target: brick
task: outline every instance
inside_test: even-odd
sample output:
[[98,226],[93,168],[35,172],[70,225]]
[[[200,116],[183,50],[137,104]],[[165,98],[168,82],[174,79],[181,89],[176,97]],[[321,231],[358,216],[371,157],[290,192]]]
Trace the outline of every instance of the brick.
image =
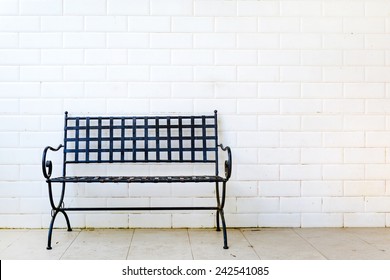
[[106,77],[106,71],[105,67],[101,66],[65,66],[64,69],[64,80],[67,81],[100,81],[105,79]]
[[64,15],[105,15],[106,13],[106,0],[64,0]]
[[278,16],[279,14],[279,3],[272,1],[239,1],[237,4],[237,10],[238,8],[237,15],[240,16]]
[[214,98],[214,87],[212,83],[175,83],[173,84],[172,85],[172,97],[177,98]]
[[345,33],[361,33],[365,34],[370,33],[381,33],[385,32],[385,22],[384,18],[375,18],[355,17],[353,17],[348,18],[344,18],[343,23],[343,29]]
[[20,71],[20,80],[25,81],[61,81],[62,79],[63,71],[62,73],[62,68],[57,66],[21,66]]
[[196,81],[209,82],[215,82],[232,81],[236,81],[237,72],[236,67],[232,66],[197,66],[194,70],[194,80]]
[[103,50],[97,49],[93,49],[95,50],[85,50],[85,64],[94,65],[107,65],[116,64],[114,65],[123,64],[127,64],[128,56],[127,50],[115,49],[107,49]]
[[292,197],[281,197],[280,200],[280,211],[283,212],[289,212],[310,213],[321,212],[322,202],[321,198],[313,197],[296,197],[298,198]]
[[251,17],[217,17],[216,20],[215,27],[215,31],[218,32],[233,32],[242,33],[246,32],[248,33],[253,32],[257,32],[257,18]]
[[323,181],[302,181],[301,184],[301,195],[304,197],[333,197],[342,196],[343,194],[343,182],[341,181],[327,181],[321,180]]
[[84,95],[84,85],[81,83],[72,83],[52,82],[45,82],[41,84],[41,96],[45,98],[59,98],[76,97],[80,97]]
[[4,0],[0,2],[0,15],[18,15],[19,11],[19,0]]
[[[0,81],[3,82],[15,82],[19,81],[19,76],[20,76],[19,72],[19,67],[17,66],[3,66],[5,67],[0,67]],[[5,93],[2,93],[2,97],[3,95]]]
[[109,94],[110,98],[119,97],[126,97],[128,92],[128,88],[127,83],[123,82],[99,82],[97,83],[85,83],[85,96],[88,97],[97,98],[95,97],[100,97],[104,98],[105,97]]
[[307,131],[333,131],[342,130],[343,126],[343,118],[340,116],[334,116],[328,115],[330,116],[303,116],[302,119],[302,128]]
[[365,36],[361,34],[324,34],[323,37],[323,48],[329,49],[346,50],[360,49],[364,49],[365,43]]
[[344,64],[350,66],[350,65],[357,66],[363,66],[384,65],[385,63],[385,52],[382,50],[350,50],[352,51],[345,52],[344,55]]
[[286,214],[282,214],[276,213],[278,214],[259,214],[258,226],[261,227],[300,227],[301,225],[301,214],[292,213]]
[[296,164],[298,165],[281,165],[280,168],[280,179],[283,180],[317,180],[322,179],[322,170],[321,165],[300,165]]
[[215,218],[213,218],[213,214],[200,214],[193,213],[189,214],[172,214],[172,226],[180,228],[187,227],[207,228],[214,227],[214,224]]
[[171,112],[169,113],[175,112],[179,113],[182,112],[186,112],[187,114],[193,111],[193,105],[191,101],[190,100],[170,99],[164,100],[166,99],[153,99],[155,100],[151,100],[151,112],[161,113],[166,112]]
[[364,210],[364,198],[362,197],[324,197],[323,200],[323,211],[326,212],[334,213],[343,212],[351,213],[358,212],[363,212]]
[[[103,99],[65,99],[64,102],[64,108],[70,112],[75,115],[80,114],[85,114],[85,108],[88,108],[88,113],[93,114],[101,114],[106,112],[106,101]],[[93,102],[94,106],[92,107],[90,106],[91,102]],[[96,166],[93,167],[96,168]]]
[[193,0],[169,0],[162,2],[158,0],[152,0],[150,1],[151,11],[151,15],[192,15],[193,13],[193,4],[194,6]]
[[[2,170],[2,174],[1,177],[3,181],[14,181],[19,180],[19,172],[20,166],[18,165],[3,165],[1,166]],[[0,117],[0,122],[1,124],[2,120]]]
[[259,19],[259,30],[260,32],[281,33],[287,33],[300,32],[300,19],[297,17],[264,17]]
[[339,98],[343,97],[343,85],[340,83],[303,83],[302,86],[302,97],[307,98],[325,98],[323,99],[332,98]]
[[308,17],[306,18],[302,18],[301,29],[302,33],[303,32],[311,33],[309,32],[318,33],[341,33],[343,28],[343,23],[342,18],[338,18],[326,17],[324,18]]
[[282,33],[280,36],[280,43],[281,49],[321,49],[322,47],[322,34],[318,33],[286,33]]
[[226,213],[225,216],[226,220],[229,221],[229,225],[233,227],[248,227],[257,226],[258,221],[257,223],[258,218],[256,214],[232,214]]
[[0,210],[1,212],[6,214],[15,213],[19,213],[20,211],[20,199],[16,198],[0,198]]
[[151,69],[151,80],[160,82],[163,81],[181,81],[185,82],[192,81],[193,79],[193,71],[192,67],[186,66],[153,66]]
[[139,100],[135,99],[109,99],[111,100],[107,100],[107,111],[119,114],[126,114],[130,111],[133,114],[142,114],[149,111],[149,101],[144,99]]
[[281,1],[280,11],[282,16],[322,16],[322,3],[319,1],[313,1],[309,2],[305,1]]
[[344,161],[347,163],[368,163],[366,164],[373,163],[385,163],[385,149],[383,148],[348,148],[344,150]]
[[332,165],[323,165],[323,178],[327,180],[355,180],[364,179],[365,175],[364,173],[365,167],[364,169],[364,164],[334,164]]
[[85,31],[98,32],[120,32],[127,31],[128,23],[127,17],[125,16],[86,16],[85,19]]
[[149,38],[149,34],[139,33],[110,33],[108,34],[107,35],[107,47],[110,48],[139,48],[137,49],[145,48],[149,48],[149,44],[150,40]]
[[23,15],[62,15],[63,10],[62,7],[62,2],[64,1],[58,0],[33,0],[35,1],[27,0],[20,0],[20,14]]
[[259,51],[259,59],[258,57],[259,64],[264,65],[276,65],[285,66],[289,65],[293,66],[296,65],[300,65],[301,58],[300,57],[300,52],[295,50],[291,51],[287,50],[266,50],[262,51]]
[[322,102],[318,100],[292,99],[284,99],[283,101],[282,99],[280,106],[280,110],[282,114],[303,114],[318,113],[322,112]]
[[346,98],[383,98],[385,95],[385,87],[383,84],[379,83],[364,83],[358,82],[360,83],[348,83],[344,84],[344,93]]
[[381,49],[386,50],[389,48],[390,44],[390,38],[387,37],[380,34],[368,34],[364,36],[366,39],[364,47],[367,49],[372,49],[376,50]]
[[20,47],[23,48],[61,48],[62,46],[62,34],[58,33],[21,33],[19,37],[20,43]]
[[219,50],[221,51],[216,51],[215,59],[216,65],[256,65],[257,63],[257,56],[258,56],[256,51],[230,50]]
[[236,100],[230,99],[212,99],[214,100],[206,99],[199,99],[199,98],[193,102],[194,104],[194,110],[197,112],[212,112],[217,109],[219,113],[223,114],[234,113],[236,112],[237,104]]
[[279,100],[275,99],[268,99],[270,100],[264,99],[260,100],[248,99],[242,99],[237,101],[237,109],[238,113],[250,114],[251,113],[259,113],[257,114],[264,113],[279,113]]
[[6,131],[8,132],[0,132],[0,136],[2,140],[3,139],[1,143],[0,144],[0,148],[7,148],[18,147],[19,145],[19,133],[17,132],[10,132]]
[[143,98],[147,97],[152,98],[166,98],[170,97],[171,93],[171,88],[170,84],[166,83],[143,83],[138,82],[136,83],[128,83],[128,96],[131,97],[138,97]]
[[259,128],[262,130],[274,131],[278,131],[283,130],[281,131],[299,130],[300,128],[300,118],[297,116],[259,116]]
[[45,114],[57,114],[62,111],[62,101],[58,99],[24,99],[20,101],[20,112],[23,114],[42,114],[42,112],[45,112]]
[[282,181],[278,182],[270,181],[263,181],[259,182],[259,194],[260,196],[271,197],[289,197],[300,196],[300,183],[297,181]]
[[237,169],[238,179],[243,181],[248,180],[278,180],[279,178],[279,166],[275,165],[255,165],[241,164],[236,167]]
[[341,65],[343,60],[342,52],[341,51],[331,50],[316,50],[314,51],[302,51],[301,54],[301,61],[302,65],[309,65],[313,66],[326,65]]
[[240,33],[242,34],[237,34],[237,44],[238,48],[243,49],[279,49],[280,47],[280,38],[279,34],[272,34],[250,33]]
[[379,1],[375,3],[373,2],[367,2],[365,6],[366,15],[374,17],[387,16],[389,11],[390,11],[390,3],[389,3],[386,1]]
[[0,49],[3,48],[5,49],[18,48],[19,44],[19,40],[18,35],[17,33],[4,33],[0,34]]
[[128,50],[128,63],[132,65],[169,65],[171,62],[171,52],[168,50],[153,50],[149,49],[147,50]]
[[278,212],[279,210],[279,198],[238,198],[237,201],[237,212],[240,213],[269,213]]
[[343,227],[344,223],[343,214],[335,213],[302,213],[301,217],[302,223],[301,227],[317,227],[315,228],[322,227]]
[[3,32],[21,32],[40,31],[40,18],[37,16],[4,16],[0,17],[0,31]]
[[[297,98],[301,96],[301,88],[300,84],[296,83],[259,83],[259,96],[266,98]],[[260,59],[261,61],[261,57],[260,55]]]
[[336,163],[342,163],[343,161],[343,150],[340,148],[303,148],[301,151],[301,162],[305,164],[310,164],[317,163],[315,164]]
[[162,34],[157,33],[155,34],[151,34],[150,39],[150,47],[153,48],[192,48],[193,43],[192,34],[180,33],[160,33]]
[[363,147],[365,142],[365,139],[364,132],[325,132],[323,136],[324,146],[327,147]]
[[148,81],[150,76],[150,72],[149,68],[150,67],[138,65],[140,66],[129,66],[125,65],[127,66],[108,66],[107,69],[107,80],[112,81],[122,81],[120,82],[129,81]]
[[38,50],[1,50],[0,48],[0,63],[2,66],[7,65],[30,65],[39,64],[40,62],[40,51]]
[[60,16],[62,17],[54,16],[42,16],[41,19],[41,31],[50,32],[63,31],[72,32],[83,31],[84,29],[84,18],[81,16]]
[[324,15],[328,16],[347,17],[364,16],[365,14],[365,5],[364,1],[353,1],[355,2],[347,1],[327,1],[323,3],[323,7]]
[[171,218],[172,214],[161,214],[163,213],[150,214],[140,213],[142,214],[135,213],[133,214],[129,214],[129,226],[135,228],[141,227],[142,228],[170,228],[172,227],[172,223]]
[[282,132],[280,135],[280,146],[283,147],[296,147],[300,148],[309,147],[321,147],[322,145],[322,133],[320,132]]
[[195,1],[194,4],[194,15],[197,16],[235,16],[237,13],[237,7],[236,3],[228,1],[205,1],[201,0],[203,1]]
[[172,64],[175,65],[213,65],[214,63],[214,52],[209,50],[173,50],[171,51],[172,55]]
[[365,70],[365,76],[367,81],[374,82],[385,82],[389,80],[390,76],[390,67],[377,67],[371,66],[373,67],[366,67]]
[[19,112],[19,100],[15,99],[2,99],[2,101],[0,105],[0,113],[3,114],[18,114]]
[[235,34],[224,33],[222,34],[204,33],[200,33],[198,34],[194,34],[194,48],[217,49],[224,49],[235,48],[236,44],[236,38]]
[[386,219],[386,215],[383,213],[348,213],[344,214],[344,226],[347,227],[385,227]]
[[364,130],[370,130],[372,131],[377,130],[383,130],[385,127],[385,118],[381,116],[345,116],[344,121],[344,129],[347,130],[357,131]]
[[229,180],[228,186],[229,190],[228,189],[229,195],[229,196],[234,198],[237,197],[257,197],[258,193],[257,181],[241,181],[243,182],[234,181],[230,182]]
[[175,32],[192,32],[203,33],[214,32],[214,28],[215,22],[214,18],[210,17],[172,17],[172,31]]
[[50,206],[47,202],[47,198],[24,198],[20,199],[20,213],[33,214],[45,214],[49,212],[50,210]]
[[279,75],[280,71],[279,71],[278,67],[268,66],[239,66],[237,72],[238,77],[238,81],[245,82],[254,82],[258,81],[267,82],[274,82],[279,81],[280,77]]
[[41,64],[46,65],[70,65],[83,64],[84,62],[84,51],[82,50],[42,50],[41,53]]
[[365,174],[366,172],[366,179],[369,180],[386,180],[389,178],[390,166],[386,164],[368,164],[370,165],[366,165]]
[[139,15],[149,15],[150,11],[150,1],[146,0],[107,0],[107,14],[112,15],[124,15],[128,16]]
[[384,196],[386,192],[386,190],[385,181],[380,181],[377,180],[373,181],[345,181],[344,184],[344,195],[347,196]]
[[365,107],[364,100],[342,99],[343,100],[335,99],[332,99],[328,100],[324,100],[323,105],[323,112],[326,113],[340,113],[347,114],[364,113],[365,111]]
[[385,147],[389,146],[390,142],[390,133],[388,132],[367,132],[366,135],[366,143],[367,147]]
[[300,161],[300,150],[296,148],[263,148],[259,149],[259,163],[264,164],[298,164]]
[[170,32],[171,30],[171,22],[170,17],[166,16],[152,16],[154,17],[146,16],[133,16],[128,18],[128,30],[134,32]]
[[93,214],[87,214],[86,217],[85,224],[86,222],[86,227],[95,228],[128,228],[129,225],[128,220],[128,214],[121,214],[117,213],[113,214],[101,214],[95,213]]
[[241,147],[278,147],[279,145],[279,133],[277,132],[241,132],[238,136],[238,145]]
[[235,98],[239,96],[243,98],[256,97],[258,92],[256,83],[216,83],[215,86],[215,93],[217,98]]
[[40,87],[39,83],[0,83],[0,91],[3,98],[8,97],[12,97],[12,98],[16,96],[21,97],[36,97],[40,95]]
[[67,48],[105,48],[106,46],[106,37],[104,33],[64,33],[63,37],[64,43],[64,47]]
[[[20,135],[20,146],[26,148],[38,148],[42,149],[42,143],[61,143],[63,139],[63,137],[62,132],[21,132]],[[54,154],[49,155],[52,157],[53,155]]]
[[323,73],[322,68],[317,66],[285,66],[280,68],[280,77],[281,81],[292,82],[296,82],[300,81],[307,82],[316,82],[321,81]]

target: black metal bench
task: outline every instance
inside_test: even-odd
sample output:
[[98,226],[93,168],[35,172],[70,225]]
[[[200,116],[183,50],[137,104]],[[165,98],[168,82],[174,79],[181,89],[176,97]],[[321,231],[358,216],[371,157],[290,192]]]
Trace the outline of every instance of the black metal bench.
[[[226,226],[224,215],[226,184],[230,177],[232,166],[231,148],[218,143],[217,110],[213,115],[189,116],[165,116],[101,117],[70,117],[65,111],[64,143],[55,148],[48,146],[44,149],[42,159],[42,171],[48,185],[52,219],[49,228],[47,249],[51,249],[52,231],[57,214],[62,213],[66,220],[68,231],[72,230],[67,213],[69,211],[105,211],[168,210],[216,210],[216,221],[217,231],[220,231],[220,220],[221,218],[224,241],[223,249],[228,249]],[[66,183],[188,183],[186,182],[199,183],[207,182],[215,184],[216,206],[204,207],[74,207],[65,207],[64,202]],[[184,176],[99,176],[71,176],[67,175],[67,165],[72,164],[90,164],[92,163],[153,163],[157,164],[166,163],[207,163],[212,165],[213,174]],[[57,151],[63,148],[63,161],[62,176],[51,178],[52,172],[52,161],[46,159],[48,150]],[[227,159],[224,163],[225,177],[219,176],[218,159],[218,147],[227,152]],[[62,184],[61,193],[56,204],[53,196],[52,182]]]

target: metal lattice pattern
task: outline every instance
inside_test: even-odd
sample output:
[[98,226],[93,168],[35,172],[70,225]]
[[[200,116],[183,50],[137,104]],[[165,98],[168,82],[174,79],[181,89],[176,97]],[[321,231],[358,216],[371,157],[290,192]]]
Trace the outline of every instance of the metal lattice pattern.
[[210,116],[164,116],[142,117],[66,117],[65,134],[65,147],[64,151],[67,163],[140,162],[217,162],[217,114]]

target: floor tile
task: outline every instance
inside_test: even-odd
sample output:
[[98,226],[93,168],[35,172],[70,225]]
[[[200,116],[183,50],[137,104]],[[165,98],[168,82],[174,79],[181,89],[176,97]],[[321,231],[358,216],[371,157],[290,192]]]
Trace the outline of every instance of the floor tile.
[[60,259],[72,259],[95,260],[117,260],[126,259],[129,249],[134,230],[125,229],[100,229],[96,230],[82,230],[80,233],[68,249]]
[[176,260],[174,259],[183,260],[188,260],[192,259],[191,247],[188,236],[188,231],[185,229],[172,229],[174,230],[167,229],[163,230],[159,229],[136,229],[131,244],[128,259],[141,259]]
[[293,231],[290,229],[246,229],[241,231],[252,245],[261,259],[270,260],[316,260],[325,259],[323,255],[317,250]]
[[0,252],[4,250],[23,235],[23,233],[27,232],[29,230],[15,230],[9,229],[11,230],[0,230]]
[[239,229],[229,229],[227,232],[229,249],[223,249],[223,235],[222,231],[218,232],[214,229],[203,230],[193,229],[189,229],[190,241],[194,259],[199,260],[220,260],[224,259],[241,260],[252,260],[259,259],[252,247],[246,239]]
[[46,250],[47,244],[47,230],[30,230],[23,233],[9,246],[4,250],[0,252],[0,259],[19,260],[31,260],[35,259],[42,260],[54,260],[59,259],[64,253],[79,233],[79,231],[68,232],[65,230],[56,230],[54,234],[55,234],[55,240],[53,237],[53,250]]
[[338,228],[330,229],[317,229],[294,229],[297,233],[320,251],[326,258],[336,260],[366,260],[389,259],[389,255],[385,252],[376,248],[360,238],[350,231],[350,230]]

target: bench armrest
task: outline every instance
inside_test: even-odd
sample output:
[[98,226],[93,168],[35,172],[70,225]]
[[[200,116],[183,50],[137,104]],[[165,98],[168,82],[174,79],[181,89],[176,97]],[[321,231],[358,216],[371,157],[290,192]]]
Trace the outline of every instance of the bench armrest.
[[231,178],[232,164],[232,157],[231,150],[229,146],[224,147],[221,143],[220,145],[218,145],[222,150],[227,152],[227,161],[226,159],[224,164],[225,170],[225,174],[226,180],[229,180],[230,176]]
[[57,151],[64,146],[61,144],[56,148],[50,147],[52,146],[48,146],[44,149],[42,157],[42,168],[43,176],[47,179],[49,179],[52,173],[52,161],[50,160],[46,160],[47,151],[49,150],[53,151]]

